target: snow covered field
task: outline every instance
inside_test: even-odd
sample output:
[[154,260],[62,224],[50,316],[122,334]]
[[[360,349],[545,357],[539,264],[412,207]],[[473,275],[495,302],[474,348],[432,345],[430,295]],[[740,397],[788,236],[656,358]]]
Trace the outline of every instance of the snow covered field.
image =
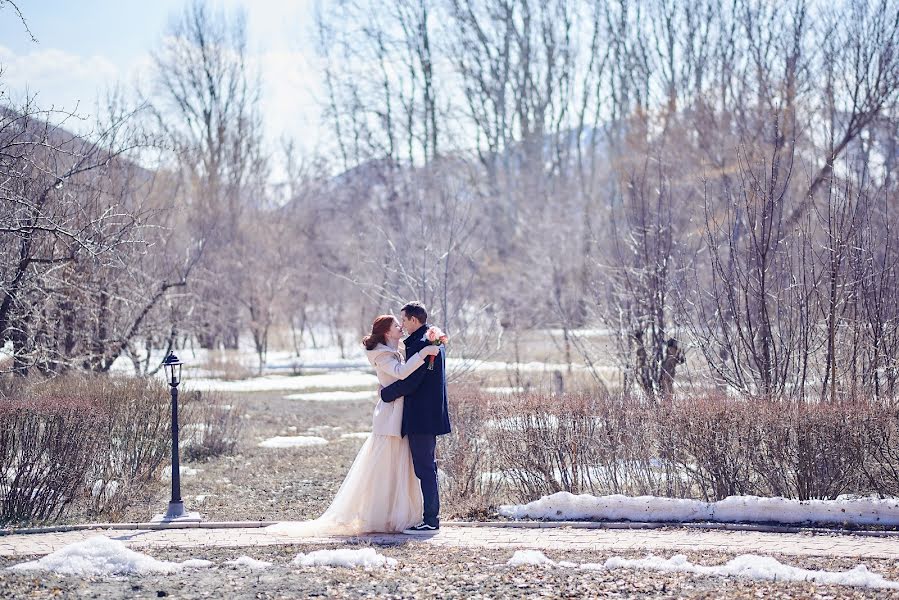
[[[285,375],[267,375],[232,381],[211,378],[189,379],[185,377],[184,382],[185,390],[216,391],[238,393],[276,391],[293,391],[311,393],[333,393],[341,392],[344,397],[348,391],[354,394],[348,399],[362,399],[357,395],[366,392],[366,397],[374,397],[378,384],[376,376],[372,373],[357,371],[349,371],[324,374],[291,376]],[[334,399],[333,398],[312,398],[315,399]]]

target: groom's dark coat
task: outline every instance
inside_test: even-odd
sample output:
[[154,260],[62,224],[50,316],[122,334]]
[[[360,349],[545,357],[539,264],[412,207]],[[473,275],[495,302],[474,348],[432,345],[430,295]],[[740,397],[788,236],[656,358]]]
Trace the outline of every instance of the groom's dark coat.
[[[448,410],[445,368],[445,348],[441,346],[441,352],[435,358],[434,370],[427,370],[430,358],[426,357],[423,365],[405,379],[397,381],[381,390],[381,398],[386,402],[390,402],[403,395],[404,399],[402,426],[402,435],[419,434],[444,435],[451,432]],[[423,340],[429,325],[425,324],[404,340],[407,359],[426,346],[428,342]]]

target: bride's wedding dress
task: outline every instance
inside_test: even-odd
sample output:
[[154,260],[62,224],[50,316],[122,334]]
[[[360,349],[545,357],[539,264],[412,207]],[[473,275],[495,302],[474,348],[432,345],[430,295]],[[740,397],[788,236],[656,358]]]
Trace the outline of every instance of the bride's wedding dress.
[[[267,528],[270,532],[297,535],[353,535],[371,532],[399,532],[421,521],[423,503],[420,485],[415,475],[407,438],[401,437],[403,397],[389,403],[378,400],[373,416],[372,433],[362,446],[330,506],[319,518],[311,521],[277,523]],[[411,374],[424,363],[424,355],[417,353],[404,363],[401,351],[379,343],[373,350],[367,351],[367,358],[375,368],[381,385],[386,386]]]

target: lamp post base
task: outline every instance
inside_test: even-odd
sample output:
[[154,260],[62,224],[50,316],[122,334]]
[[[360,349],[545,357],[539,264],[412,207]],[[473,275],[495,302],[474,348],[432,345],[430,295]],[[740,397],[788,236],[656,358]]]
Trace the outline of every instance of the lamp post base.
[[151,522],[160,522],[164,523],[175,522],[201,522],[202,518],[199,512],[186,512],[184,508],[183,502],[170,502],[166,513],[154,516]]

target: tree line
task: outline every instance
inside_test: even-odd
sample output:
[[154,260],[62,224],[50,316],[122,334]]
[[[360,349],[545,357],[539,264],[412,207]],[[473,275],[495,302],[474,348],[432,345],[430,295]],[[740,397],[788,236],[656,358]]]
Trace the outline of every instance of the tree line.
[[[706,0],[656,2],[535,0],[354,0],[323,5],[314,18],[324,86],[323,126],[331,142],[319,154],[301,153],[289,139],[273,150],[264,143],[259,78],[247,59],[245,18],[192,1],[173,21],[154,57],[154,81],[132,104],[111,96],[91,139],[65,135],[66,116],[26,105],[6,108],[0,123],[0,167],[3,177],[0,331],[19,371],[103,370],[123,354],[146,372],[148,352],[193,342],[207,348],[235,348],[241,335],[251,338],[262,363],[274,330],[289,330],[298,350],[309,331],[330,330],[345,347],[344,333],[413,296],[429,306],[465,355],[485,357],[501,334],[536,328],[559,328],[566,361],[586,364],[597,385],[607,385],[595,366],[612,358],[622,369],[619,384],[657,398],[669,393],[682,348],[688,348],[695,385],[721,387],[751,396],[843,399],[863,394],[894,398],[899,376],[899,302],[895,170],[899,129],[899,4],[889,0],[806,1]],[[584,327],[605,328],[610,346],[582,333]]]

